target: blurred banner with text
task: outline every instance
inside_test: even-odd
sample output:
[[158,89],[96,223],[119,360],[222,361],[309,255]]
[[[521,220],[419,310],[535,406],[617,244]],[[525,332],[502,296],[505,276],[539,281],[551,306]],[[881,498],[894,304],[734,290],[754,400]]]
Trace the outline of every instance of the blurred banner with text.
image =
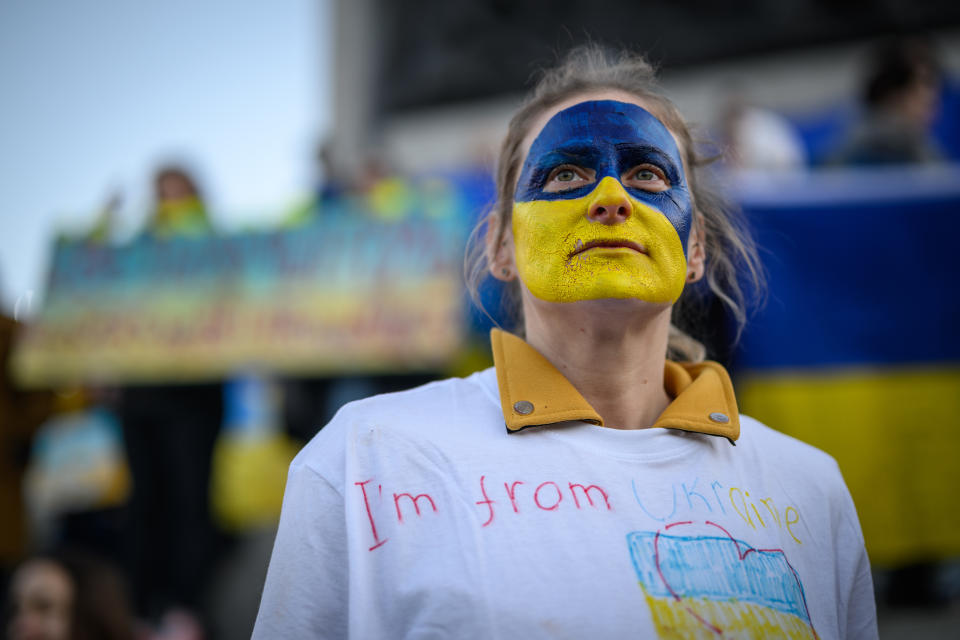
[[466,328],[460,271],[468,216],[412,216],[397,220],[376,219],[360,211],[337,209],[292,229],[185,238],[157,238],[144,235],[123,247],[62,240],[55,246],[46,299],[40,314],[21,338],[14,356],[14,373],[23,384],[47,387],[67,383],[117,383],[185,381],[221,378],[235,370],[256,367],[282,373],[335,374],[426,369],[443,365],[461,345]]

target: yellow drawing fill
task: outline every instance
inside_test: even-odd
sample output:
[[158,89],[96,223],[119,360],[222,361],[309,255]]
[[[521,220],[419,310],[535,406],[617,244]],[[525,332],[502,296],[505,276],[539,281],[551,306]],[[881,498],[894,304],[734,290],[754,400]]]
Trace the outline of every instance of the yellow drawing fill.
[[644,594],[651,611],[659,638],[666,640],[692,640],[726,638],[749,640],[762,640],[770,638],[783,638],[793,640],[816,640],[817,636],[809,624],[798,616],[761,605],[736,600],[720,601],[703,598],[684,597],[679,600],[669,597],[657,597],[649,595],[644,588]]

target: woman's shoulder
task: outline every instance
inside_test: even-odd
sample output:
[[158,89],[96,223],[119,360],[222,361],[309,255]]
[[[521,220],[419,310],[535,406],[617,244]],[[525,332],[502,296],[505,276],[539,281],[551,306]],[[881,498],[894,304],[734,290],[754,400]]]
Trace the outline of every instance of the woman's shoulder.
[[836,531],[844,530],[856,539],[859,546],[863,544],[854,504],[838,463],[830,454],[799,439],[773,429],[748,416],[741,415],[741,440],[751,448],[753,459],[749,460],[769,480],[774,480],[783,487],[788,488],[792,499],[817,506],[828,513]]
[[393,423],[402,423],[406,420],[414,420],[421,423],[430,419],[448,417],[456,410],[462,411],[472,404],[496,402],[496,382],[495,373],[492,368],[464,377],[455,377],[431,382],[406,390],[381,394],[346,403],[337,413],[331,423],[376,419],[385,419]]
[[839,478],[839,470],[836,460],[828,453],[795,437],[779,431],[749,416],[740,414],[741,435],[737,442],[738,446],[748,445],[756,455],[765,461],[787,469],[798,469],[824,477],[834,474]]
[[350,402],[342,406],[327,425],[322,428],[301,451],[293,462],[293,466],[326,461],[332,457],[342,457],[344,449],[352,442],[374,443],[385,440],[436,440],[446,437],[454,437],[469,429],[487,428],[491,418],[497,418],[502,429],[502,415],[496,395],[497,385],[495,371],[491,368],[463,378],[451,378],[432,382],[407,390],[382,394]]
[[401,429],[415,426],[422,431],[435,424],[446,424],[467,412],[476,411],[479,406],[493,405],[498,407],[496,374],[492,368],[461,378],[450,378],[435,381],[409,389],[372,396],[344,404],[329,423],[321,432],[331,427],[348,428],[352,425],[375,423],[387,425],[394,429]]

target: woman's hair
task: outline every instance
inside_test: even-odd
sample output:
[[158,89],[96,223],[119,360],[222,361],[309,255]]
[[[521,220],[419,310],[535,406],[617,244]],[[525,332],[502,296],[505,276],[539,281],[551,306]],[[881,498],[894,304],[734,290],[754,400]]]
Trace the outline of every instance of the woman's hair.
[[[478,288],[488,275],[489,259],[487,247],[500,247],[505,230],[511,225],[514,191],[523,160],[523,143],[533,124],[543,112],[572,97],[585,93],[606,90],[616,90],[637,96],[679,140],[695,210],[693,225],[702,235],[706,257],[704,281],[709,291],[726,306],[736,322],[738,335],[746,320],[746,298],[741,283],[741,277],[762,293],[764,276],[754,243],[741,216],[707,185],[703,167],[714,159],[699,156],[688,126],[673,103],[659,91],[654,68],[641,56],[627,52],[611,55],[597,45],[585,45],[572,50],[559,66],[546,71],[511,120],[499,155],[496,176],[496,200],[486,219],[477,226],[471,236],[465,261],[465,279],[473,301],[482,309]],[[706,354],[704,346],[683,329],[694,327],[705,312],[709,294],[700,286],[687,286],[674,307],[668,349],[669,357],[694,361],[703,360]],[[518,331],[523,329],[519,282],[515,280],[506,284],[507,310]]]

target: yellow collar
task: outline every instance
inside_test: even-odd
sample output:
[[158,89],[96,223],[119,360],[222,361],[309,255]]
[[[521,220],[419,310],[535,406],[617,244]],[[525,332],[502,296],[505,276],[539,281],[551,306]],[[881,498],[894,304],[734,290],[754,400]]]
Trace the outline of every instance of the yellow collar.
[[[503,414],[508,432],[516,432],[528,427],[548,425],[566,421],[582,421],[603,426],[603,419],[564,376],[538,351],[521,339],[509,333],[492,329],[491,340]],[[716,362],[678,363],[666,360],[663,386],[673,400],[652,426],[724,436],[733,444],[740,431],[737,405],[730,379],[725,369]]]

